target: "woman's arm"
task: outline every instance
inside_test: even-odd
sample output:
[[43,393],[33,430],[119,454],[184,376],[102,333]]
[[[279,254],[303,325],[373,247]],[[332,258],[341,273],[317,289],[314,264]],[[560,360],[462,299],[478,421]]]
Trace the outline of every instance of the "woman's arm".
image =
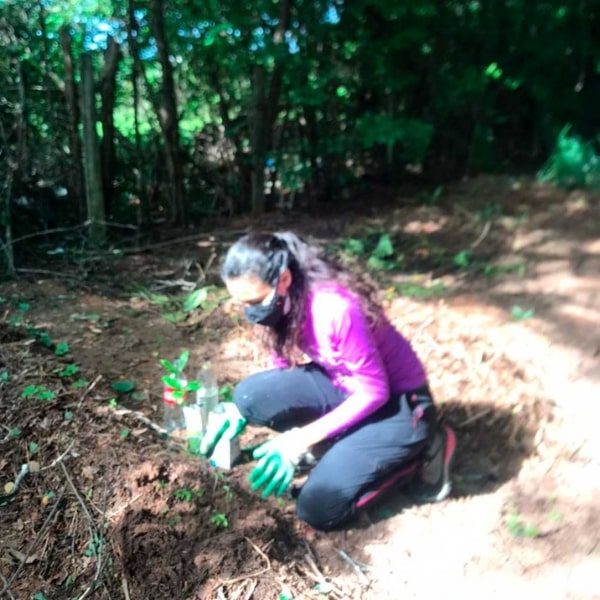
[[361,421],[386,403],[389,397],[388,377],[368,320],[358,300],[352,296],[328,293],[313,302],[312,316],[315,339],[318,352],[325,357],[330,357],[335,363],[335,369],[340,375],[340,382],[351,394],[340,405],[322,417],[302,428],[302,436],[308,447],[324,439],[332,437]]

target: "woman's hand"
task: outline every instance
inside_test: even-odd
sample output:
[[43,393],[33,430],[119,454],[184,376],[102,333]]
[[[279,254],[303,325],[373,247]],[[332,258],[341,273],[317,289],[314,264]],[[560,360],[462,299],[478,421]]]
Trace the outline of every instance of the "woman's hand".
[[233,439],[241,433],[246,424],[246,419],[242,416],[237,407],[233,402],[221,402],[210,414],[208,420],[208,425],[207,430],[202,439],[200,447],[200,454],[206,456],[210,456],[219,440],[224,436],[229,439]]
[[253,451],[253,457],[259,460],[258,465],[248,474],[252,490],[256,491],[264,486],[262,497],[266,499],[272,492],[277,498],[285,492],[292,480],[298,463],[308,450],[308,446],[305,442],[302,429],[294,428],[263,444]]

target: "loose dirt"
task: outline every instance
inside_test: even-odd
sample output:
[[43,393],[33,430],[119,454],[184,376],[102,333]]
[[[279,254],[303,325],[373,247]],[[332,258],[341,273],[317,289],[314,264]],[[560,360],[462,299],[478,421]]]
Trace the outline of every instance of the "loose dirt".
[[[268,215],[258,223],[249,220],[211,226],[211,231],[186,231],[182,241],[101,257],[31,258],[18,280],[0,285],[0,495],[0,597],[41,600],[78,598],[169,599],[380,599],[458,597],[577,599],[600,598],[600,446],[597,433],[600,392],[600,195],[558,191],[524,178],[482,177],[448,187],[439,198],[386,189],[334,209],[329,216]],[[189,348],[191,368],[210,359],[223,387],[265,366],[259,345],[219,287],[211,288],[203,307],[181,314],[182,300],[195,286],[218,285],[218,257],[240,232],[260,227],[274,230],[292,228],[337,251],[351,238],[365,240],[388,233],[396,251],[394,269],[374,271],[389,317],[412,342],[425,364],[444,419],[459,436],[451,498],[437,505],[414,506],[396,489],[358,515],[357,520],[339,533],[314,532],[295,518],[293,500],[260,499],[247,485],[248,459],[229,472],[216,471],[186,450],[184,442],[164,438],[152,424],[161,424],[159,358],[171,359]],[[364,269],[368,254],[344,255],[353,266]],[[250,428],[242,438],[243,446],[266,432]],[[117,394],[112,385],[131,381],[135,390]],[[14,487],[23,464],[29,470]]]

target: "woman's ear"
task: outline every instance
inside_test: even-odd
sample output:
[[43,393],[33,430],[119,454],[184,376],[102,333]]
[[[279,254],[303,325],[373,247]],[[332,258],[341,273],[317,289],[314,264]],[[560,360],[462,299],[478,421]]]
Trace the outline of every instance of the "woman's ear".
[[279,278],[276,291],[278,295],[283,296],[287,295],[288,289],[292,282],[292,275],[290,269],[286,268]]

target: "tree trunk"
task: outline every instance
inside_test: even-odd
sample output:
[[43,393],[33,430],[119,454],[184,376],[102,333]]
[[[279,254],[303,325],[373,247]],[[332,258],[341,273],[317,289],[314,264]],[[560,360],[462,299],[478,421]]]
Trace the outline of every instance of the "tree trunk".
[[186,213],[184,201],[182,174],[182,168],[180,160],[180,149],[177,104],[173,68],[170,61],[168,40],[165,33],[164,12],[163,0],[152,0],[152,8],[151,29],[156,42],[158,55],[162,70],[161,105],[157,115],[163,136],[165,146],[166,164],[169,181],[169,191],[174,221],[183,226],[186,221]]
[[107,216],[111,214],[113,183],[115,176],[115,167],[116,163],[114,113],[116,81],[116,75],[120,53],[120,46],[112,36],[108,36],[107,48],[104,57],[104,67],[102,77],[102,141],[101,145],[102,165],[103,191],[105,206],[105,212]]
[[272,149],[275,122],[279,113],[279,100],[283,75],[284,63],[278,50],[285,42],[285,33],[289,27],[291,15],[291,0],[281,0],[281,4],[278,25],[273,37],[273,43],[275,47],[274,54],[277,58],[272,73],[267,96],[264,92],[266,88],[266,78],[263,66],[256,66],[253,76],[254,94],[254,104],[252,128],[252,150],[253,154],[252,173],[252,213],[257,214],[263,213],[265,207],[264,188],[264,177],[265,163],[268,151]]
[[251,180],[252,210],[253,214],[259,214],[265,211],[265,196],[264,192],[265,180],[265,163],[267,148],[267,135],[266,128],[267,114],[266,97],[264,93],[265,85],[265,68],[261,65],[256,65],[252,79],[253,89],[252,134],[252,167]]
[[92,57],[90,52],[82,53],[80,65],[82,93],[81,100],[81,109],[83,128],[83,151],[86,195],[87,205],[87,217],[90,222],[90,241],[96,245],[103,245],[106,240],[106,230],[102,184],[101,160],[96,127],[96,109]]
[[67,28],[62,26],[59,34],[65,70],[65,93],[69,123],[69,149],[71,161],[67,185],[73,210],[76,215],[77,220],[81,220],[85,214],[82,165],[82,152],[79,125],[80,113],[75,80],[75,72],[71,48],[71,39]]
[[128,13],[127,36],[129,52],[132,58],[131,77],[133,96],[134,127],[136,158],[139,162],[139,166],[134,169],[136,178],[137,198],[137,224],[139,228],[150,220],[150,208],[148,200],[148,196],[143,189],[143,182],[142,167],[143,161],[141,140],[139,122],[139,89],[138,78],[144,69],[139,56],[137,41],[139,34],[139,30],[137,21],[135,17],[135,11],[134,0],[128,0]]

